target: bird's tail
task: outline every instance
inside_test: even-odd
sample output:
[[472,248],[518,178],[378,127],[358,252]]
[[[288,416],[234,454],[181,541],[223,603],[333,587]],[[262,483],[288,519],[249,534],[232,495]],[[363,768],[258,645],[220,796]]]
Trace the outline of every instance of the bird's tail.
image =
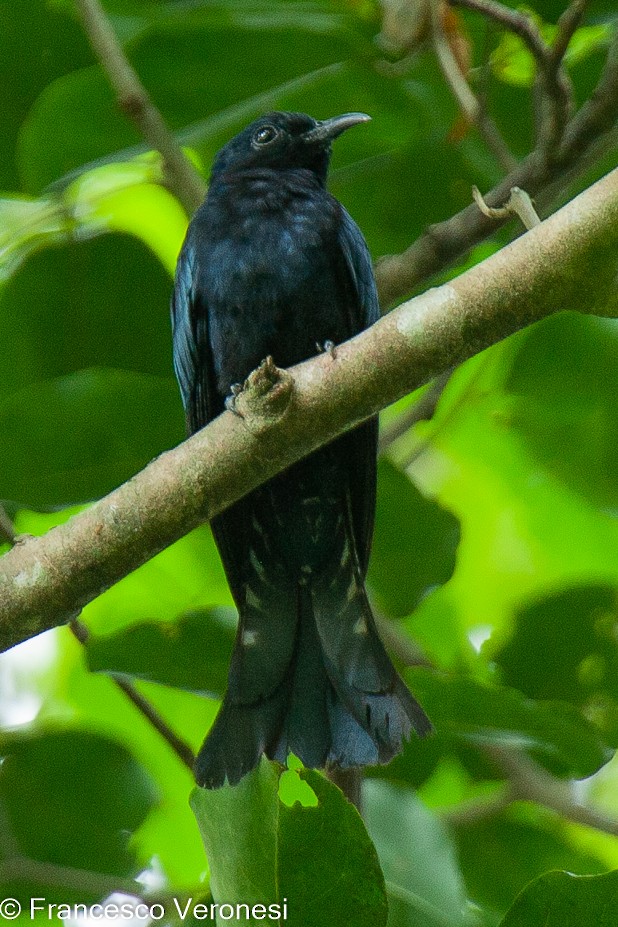
[[431,731],[431,723],[396,672],[380,640],[353,553],[347,546],[332,568],[287,589],[277,588],[277,602],[267,601],[273,588],[249,595],[241,618],[225,699],[195,763],[197,783],[209,788],[236,783],[257,764],[262,753],[285,764],[290,751],[310,767],[319,768],[329,764],[344,768],[386,763],[399,753],[413,728],[421,737]]

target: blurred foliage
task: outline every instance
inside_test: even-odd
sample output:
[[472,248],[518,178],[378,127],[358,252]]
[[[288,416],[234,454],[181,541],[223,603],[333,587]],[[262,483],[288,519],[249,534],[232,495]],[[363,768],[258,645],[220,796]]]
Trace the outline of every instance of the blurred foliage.
[[[192,795],[192,778],[170,747],[109,679],[111,671],[132,679],[168,724],[196,750],[217,710],[235,626],[231,600],[208,526],[193,532],[91,603],[81,617],[92,633],[86,653],[64,628],[0,656],[0,896],[44,896],[50,901],[94,901],[139,876],[138,890],[208,902],[209,886],[229,899],[274,903],[286,896],[292,924],[386,924],[392,927],[453,927],[615,924],[616,839],[567,822],[537,806],[518,804],[477,820],[464,814],[468,804],[493,799],[505,783],[485,749],[517,747],[563,780],[578,779],[577,796],[594,799],[616,816],[617,765],[608,761],[618,740],[618,466],[618,321],[577,316],[580,304],[507,340],[454,371],[431,421],[417,424],[392,443],[382,459],[370,593],[405,651],[414,638],[436,669],[409,668],[408,681],[434,721],[435,736],[411,743],[392,765],[372,771],[364,801],[368,836],[359,817],[334,786],[314,772],[263,765],[236,789]],[[0,0],[0,345],[0,496],[20,533],[43,533],[121,482],[183,437],[183,415],[172,373],[168,307],[173,269],[187,220],[162,181],[160,161],[123,116],[85,38],[71,0]],[[474,131],[465,127],[424,36],[421,2],[402,28],[395,0],[383,4],[393,19],[383,27],[378,0],[105,0],[112,24],[153,98],[204,176],[218,147],[256,115],[273,108],[305,110],[319,118],[354,109],[370,112],[373,122],[336,142],[330,186],[363,228],[374,256],[403,249],[430,223],[447,218],[469,203],[472,183],[487,190],[502,173]],[[477,76],[490,54],[491,108],[511,148],[520,157],[531,147],[530,59],[519,39],[490,32],[478,15],[456,14],[456,28]],[[613,26],[615,0],[594,0],[568,54],[577,100],[586,99],[598,76]],[[566,0],[530,3],[544,36],[551,38]],[[454,273],[480,260],[505,240],[502,235],[476,249]],[[166,924],[199,923],[192,913],[183,921],[170,903]],[[384,413],[389,422],[404,414],[414,396]],[[615,151],[587,179],[615,163]]]

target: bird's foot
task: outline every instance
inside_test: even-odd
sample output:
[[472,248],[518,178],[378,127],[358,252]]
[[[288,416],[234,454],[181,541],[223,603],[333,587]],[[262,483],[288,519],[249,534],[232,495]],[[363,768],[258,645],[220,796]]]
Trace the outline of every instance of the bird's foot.
[[225,409],[240,418],[245,418],[237,407],[236,402],[237,398],[243,391],[244,385],[239,383],[231,384],[230,391],[230,395],[226,397],[224,405],[225,405]]
[[316,347],[319,353],[327,353],[330,355],[331,359],[336,360],[336,355],[337,349],[335,344],[332,340],[328,339],[322,343],[316,341]]

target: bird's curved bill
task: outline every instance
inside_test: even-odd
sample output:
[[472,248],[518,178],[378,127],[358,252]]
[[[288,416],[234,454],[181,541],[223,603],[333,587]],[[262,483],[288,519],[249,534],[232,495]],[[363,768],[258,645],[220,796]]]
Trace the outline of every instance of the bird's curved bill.
[[306,142],[313,143],[328,143],[353,126],[370,121],[372,117],[363,113],[346,113],[320,122],[312,129],[305,133],[303,137]]

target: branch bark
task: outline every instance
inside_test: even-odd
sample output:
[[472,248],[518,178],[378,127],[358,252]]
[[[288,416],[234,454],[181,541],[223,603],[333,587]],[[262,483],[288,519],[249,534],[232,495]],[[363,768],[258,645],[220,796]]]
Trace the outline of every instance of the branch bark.
[[139,474],[87,510],[40,538],[22,538],[0,561],[0,646],[4,649],[72,618],[85,604],[168,545],[292,463],[449,368],[530,323],[566,308],[618,317],[618,168],[530,232],[450,283],[403,304],[360,335],[339,347],[334,358],[328,352],[285,372],[266,366],[252,375],[250,388],[237,399],[243,420],[227,412],[184,443],[153,461]]
[[[536,148],[485,197],[489,205],[503,205],[513,187],[520,187],[539,202],[547,204],[553,200],[599,157],[604,143],[616,144],[615,130],[618,120],[618,32],[610,47],[606,63],[593,95],[569,121],[550,159],[544,149]],[[402,253],[381,258],[376,264],[376,277],[382,305],[387,306],[462,257],[473,247],[494,233],[499,226],[485,216],[472,204],[447,220],[431,226]]]
[[190,216],[199,205],[205,196],[205,186],[199,175],[180,147],[131,65],[107,18],[99,0],[76,0],[89,41],[116,94],[119,107],[135,124],[146,142],[161,154],[168,186],[181,202]]

